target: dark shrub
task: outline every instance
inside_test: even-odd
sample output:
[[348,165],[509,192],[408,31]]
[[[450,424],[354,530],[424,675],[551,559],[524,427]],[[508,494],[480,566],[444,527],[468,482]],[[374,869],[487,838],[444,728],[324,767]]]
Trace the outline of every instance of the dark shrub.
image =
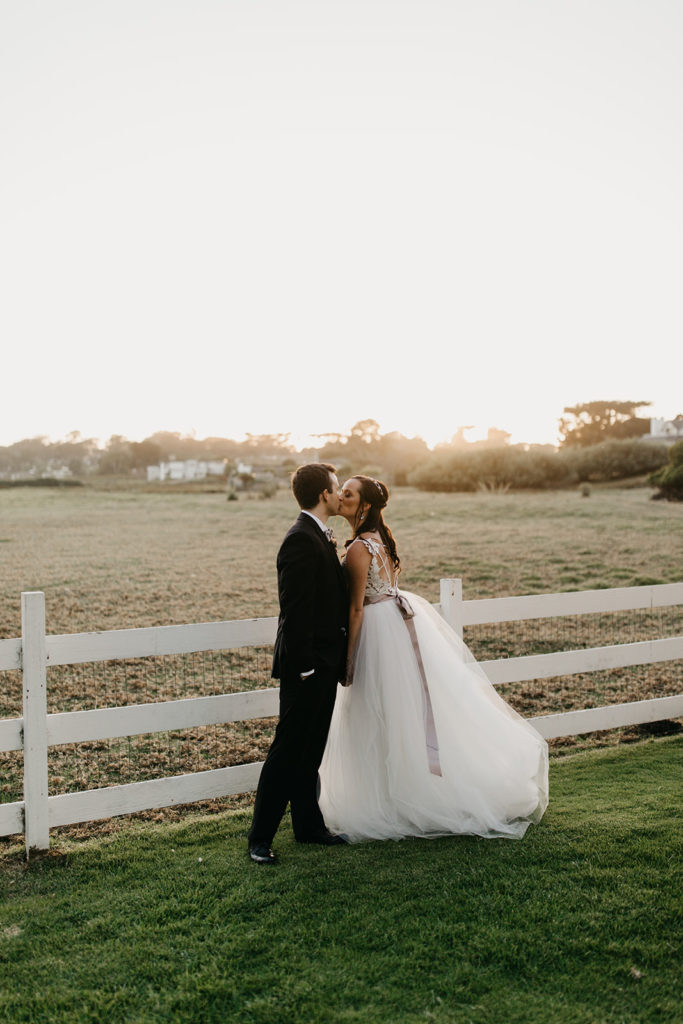
[[657,487],[659,491],[652,497],[679,501],[683,500],[683,441],[678,441],[669,449],[667,464],[648,478],[648,483]]
[[584,448],[576,448],[565,450],[561,454],[571,467],[573,473],[579,481],[605,481],[623,479],[649,473],[663,465],[666,460],[666,446],[637,440],[612,440]]
[[666,447],[636,440],[606,441],[586,448],[570,448],[559,451],[527,450],[520,447],[476,448],[458,448],[436,452],[409,476],[409,482],[422,490],[443,491],[474,491],[480,488],[493,490],[509,488],[514,490],[556,488],[579,482],[616,480],[645,474],[662,466],[666,459]]
[[493,490],[506,488],[521,489],[555,487],[570,482],[570,470],[558,453],[532,451],[501,446],[497,448],[465,449],[437,452],[409,476],[409,482],[422,490],[445,491],[474,491],[481,487]]
[[55,487],[60,488],[79,487],[83,486],[83,482],[79,480],[69,479],[60,479],[49,477],[44,478],[33,478],[14,480],[0,480],[0,488],[32,487],[45,488]]

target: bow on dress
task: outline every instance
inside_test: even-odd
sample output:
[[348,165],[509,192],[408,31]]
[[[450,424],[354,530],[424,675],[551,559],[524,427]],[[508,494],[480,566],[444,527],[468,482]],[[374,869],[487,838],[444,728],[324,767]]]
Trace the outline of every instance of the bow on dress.
[[425,739],[430,773],[438,776],[442,776],[438,743],[430,694],[422,657],[414,622],[415,612],[406,595],[396,588],[392,593],[372,595],[366,595],[364,604],[374,604],[389,600],[394,600],[403,618],[410,637],[418,668],[425,700]]

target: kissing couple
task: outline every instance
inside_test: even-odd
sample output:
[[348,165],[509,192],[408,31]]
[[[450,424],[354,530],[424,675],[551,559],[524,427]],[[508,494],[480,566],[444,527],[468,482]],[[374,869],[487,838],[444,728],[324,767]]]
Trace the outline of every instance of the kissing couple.
[[[461,834],[517,838],[542,817],[548,801],[548,754],[546,741],[500,697],[459,636],[426,600],[398,588],[400,561],[394,538],[383,516],[390,495],[384,483],[363,474],[349,478],[341,489],[333,465],[315,463],[300,466],[292,476],[292,490],[302,512],[285,536],[276,558],[280,611],[271,675],[280,681],[279,721],[259,779],[248,843],[249,856],[257,864],[276,864],[272,842],[289,803],[296,842],[334,846],[362,841]],[[341,562],[327,521],[338,514],[350,523],[352,534]]]

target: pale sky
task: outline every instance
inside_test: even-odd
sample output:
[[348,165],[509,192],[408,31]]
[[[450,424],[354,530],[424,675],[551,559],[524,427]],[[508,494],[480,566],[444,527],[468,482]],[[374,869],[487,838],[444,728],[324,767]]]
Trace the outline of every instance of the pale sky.
[[73,430],[105,440],[115,432],[137,441],[157,430],[236,437],[249,433],[346,431],[362,417],[433,443],[449,438],[460,424],[507,429],[516,441],[554,441],[563,406],[596,399],[652,400],[652,416],[683,413],[683,188],[683,5],[675,0],[134,0],[3,0],[0,4],[0,328],[3,374],[0,445],[40,433],[57,440]]

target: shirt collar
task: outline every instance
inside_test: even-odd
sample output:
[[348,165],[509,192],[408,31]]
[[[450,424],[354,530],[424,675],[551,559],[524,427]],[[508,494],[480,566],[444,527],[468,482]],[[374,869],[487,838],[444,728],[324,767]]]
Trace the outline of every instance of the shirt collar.
[[323,533],[327,533],[327,528],[323,522],[313,513],[307,510],[301,510],[303,513],[313,519]]

